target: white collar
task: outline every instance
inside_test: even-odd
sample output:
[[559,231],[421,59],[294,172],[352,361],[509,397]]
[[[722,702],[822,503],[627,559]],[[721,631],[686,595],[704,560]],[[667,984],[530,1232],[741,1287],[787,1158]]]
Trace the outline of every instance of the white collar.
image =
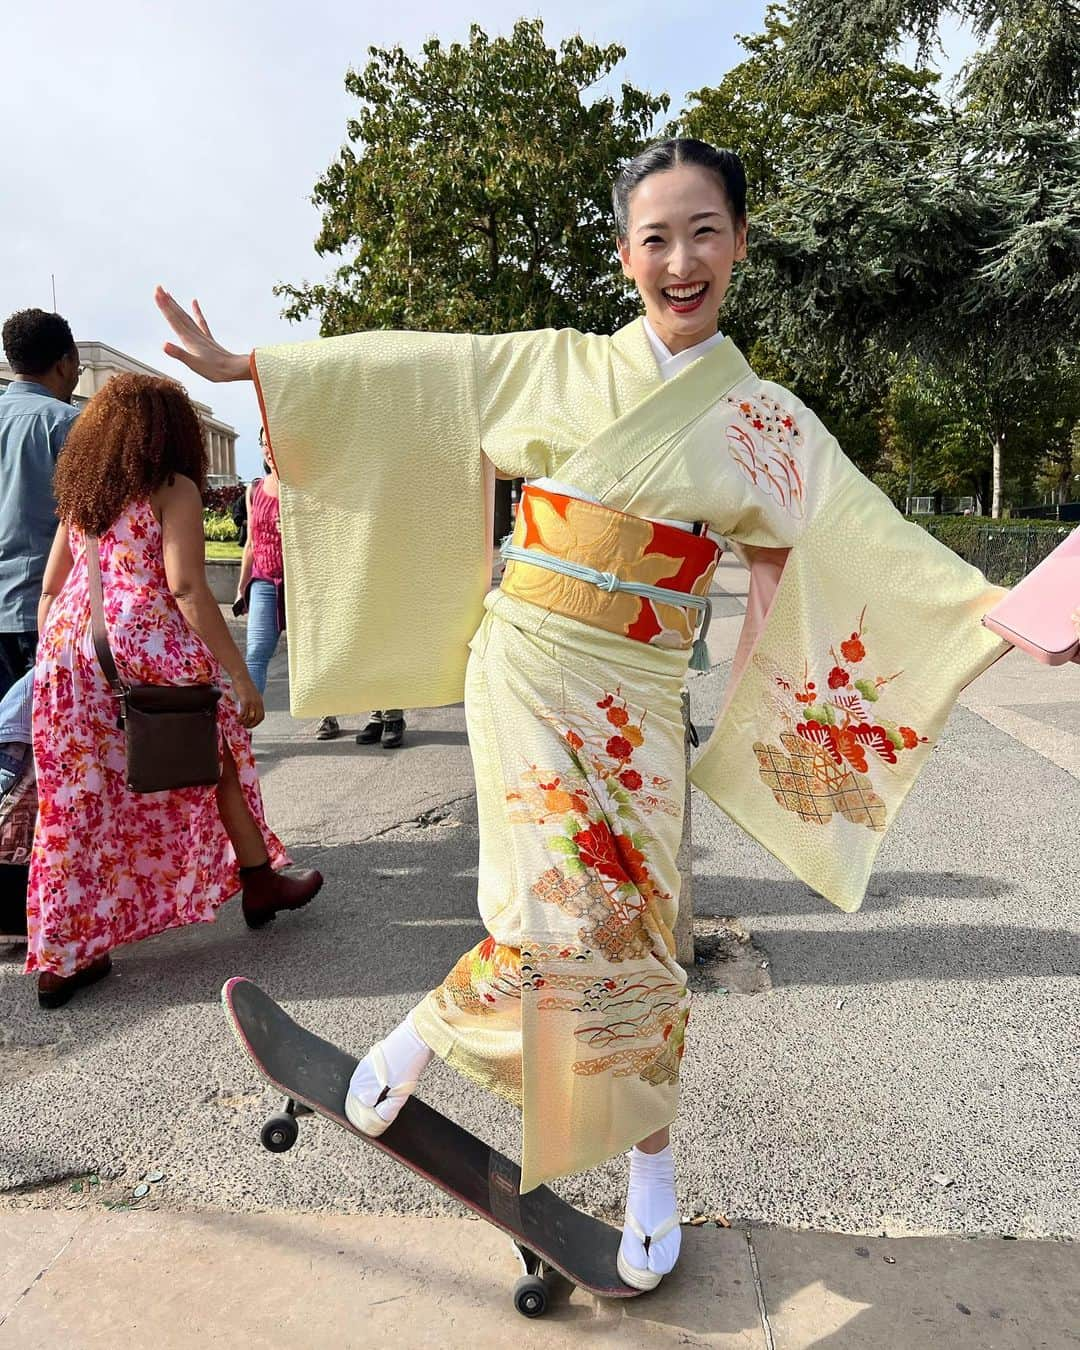
[[724,341],[724,335],[720,332],[681,352],[672,354],[657,334],[646,317],[643,321],[645,330],[657,361],[662,377],[666,380],[671,378],[711,348]]

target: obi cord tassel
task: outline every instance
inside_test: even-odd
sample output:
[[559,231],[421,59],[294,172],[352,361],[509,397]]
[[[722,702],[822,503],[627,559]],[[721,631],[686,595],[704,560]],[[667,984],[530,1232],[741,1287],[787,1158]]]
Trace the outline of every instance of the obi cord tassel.
[[610,593],[625,592],[672,605],[681,605],[698,611],[702,616],[700,633],[693,644],[689,666],[691,670],[707,672],[712,668],[706,640],[712,612],[711,599],[690,592],[680,592],[648,584],[622,580],[612,573],[602,571],[532,549],[526,549],[505,541],[500,550],[504,560],[527,563],[590,583]]
[[712,609],[711,600],[706,599],[703,611],[700,630],[693,644],[689,665],[689,669],[703,673],[709,672],[711,668],[711,659],[707,643],[707,637],[712,615]]
[[689,663],[689,669],[697,672],[706,673],[711,670],[711,660],[709,650],[706,642],[702,636],[698,636],[694,642]]

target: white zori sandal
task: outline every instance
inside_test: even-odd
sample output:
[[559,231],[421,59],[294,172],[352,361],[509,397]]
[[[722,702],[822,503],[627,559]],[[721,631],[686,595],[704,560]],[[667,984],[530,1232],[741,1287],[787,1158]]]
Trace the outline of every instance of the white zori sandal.
[[[647,1268],[642,1269],[632,1266],[625,1260],[620,1246],[617,1258],[617,1267],[618,1273],[623,1282],[631,1287],[644,1291],[652,1290],[660,1283],[664,1276]],[[647,1234],[628,1206],[625,1212],[625,1227],[641,1242],[647,1253],[652,1242],[661,1240],[679,1226],[681,1221],[678,1214],[673,1214],[663,1221],[651,1234]]]
[[[345,1113],[348,1119],[356,1128],[369,1137],[377,1137],[387,1129],[417,1085],[415,1080],[391,1086],[382,1042],[377,1042],[370,1049],[367,1056],[374,1070],[380,1090],[375,1105],[367,1106],[349,1089],[345,1102]],[[389,1119],[385,1118],[375,1109],[376,1105],[390,1106]]]

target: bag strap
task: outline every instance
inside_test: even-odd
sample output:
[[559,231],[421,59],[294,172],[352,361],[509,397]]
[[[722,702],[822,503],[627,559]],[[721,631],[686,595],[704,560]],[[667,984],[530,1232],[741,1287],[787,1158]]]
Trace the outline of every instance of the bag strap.
[[85,535],[85,544],[88,568],[88,578],[91,609],[93,641],[100,666],[116,696],[122,699],[127,692],[119,676],[108,640],[105,623],[99,549],[99,542],[96,536]]

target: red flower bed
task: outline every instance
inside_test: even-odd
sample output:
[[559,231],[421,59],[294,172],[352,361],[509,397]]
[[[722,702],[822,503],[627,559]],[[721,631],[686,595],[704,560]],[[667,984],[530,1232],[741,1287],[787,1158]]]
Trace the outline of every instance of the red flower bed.
[[205,507],[218,514],[228,513],[234,502],[244,495],[246,489],[242,483],[219,487],[208,487],[203,497],[203,503]]

